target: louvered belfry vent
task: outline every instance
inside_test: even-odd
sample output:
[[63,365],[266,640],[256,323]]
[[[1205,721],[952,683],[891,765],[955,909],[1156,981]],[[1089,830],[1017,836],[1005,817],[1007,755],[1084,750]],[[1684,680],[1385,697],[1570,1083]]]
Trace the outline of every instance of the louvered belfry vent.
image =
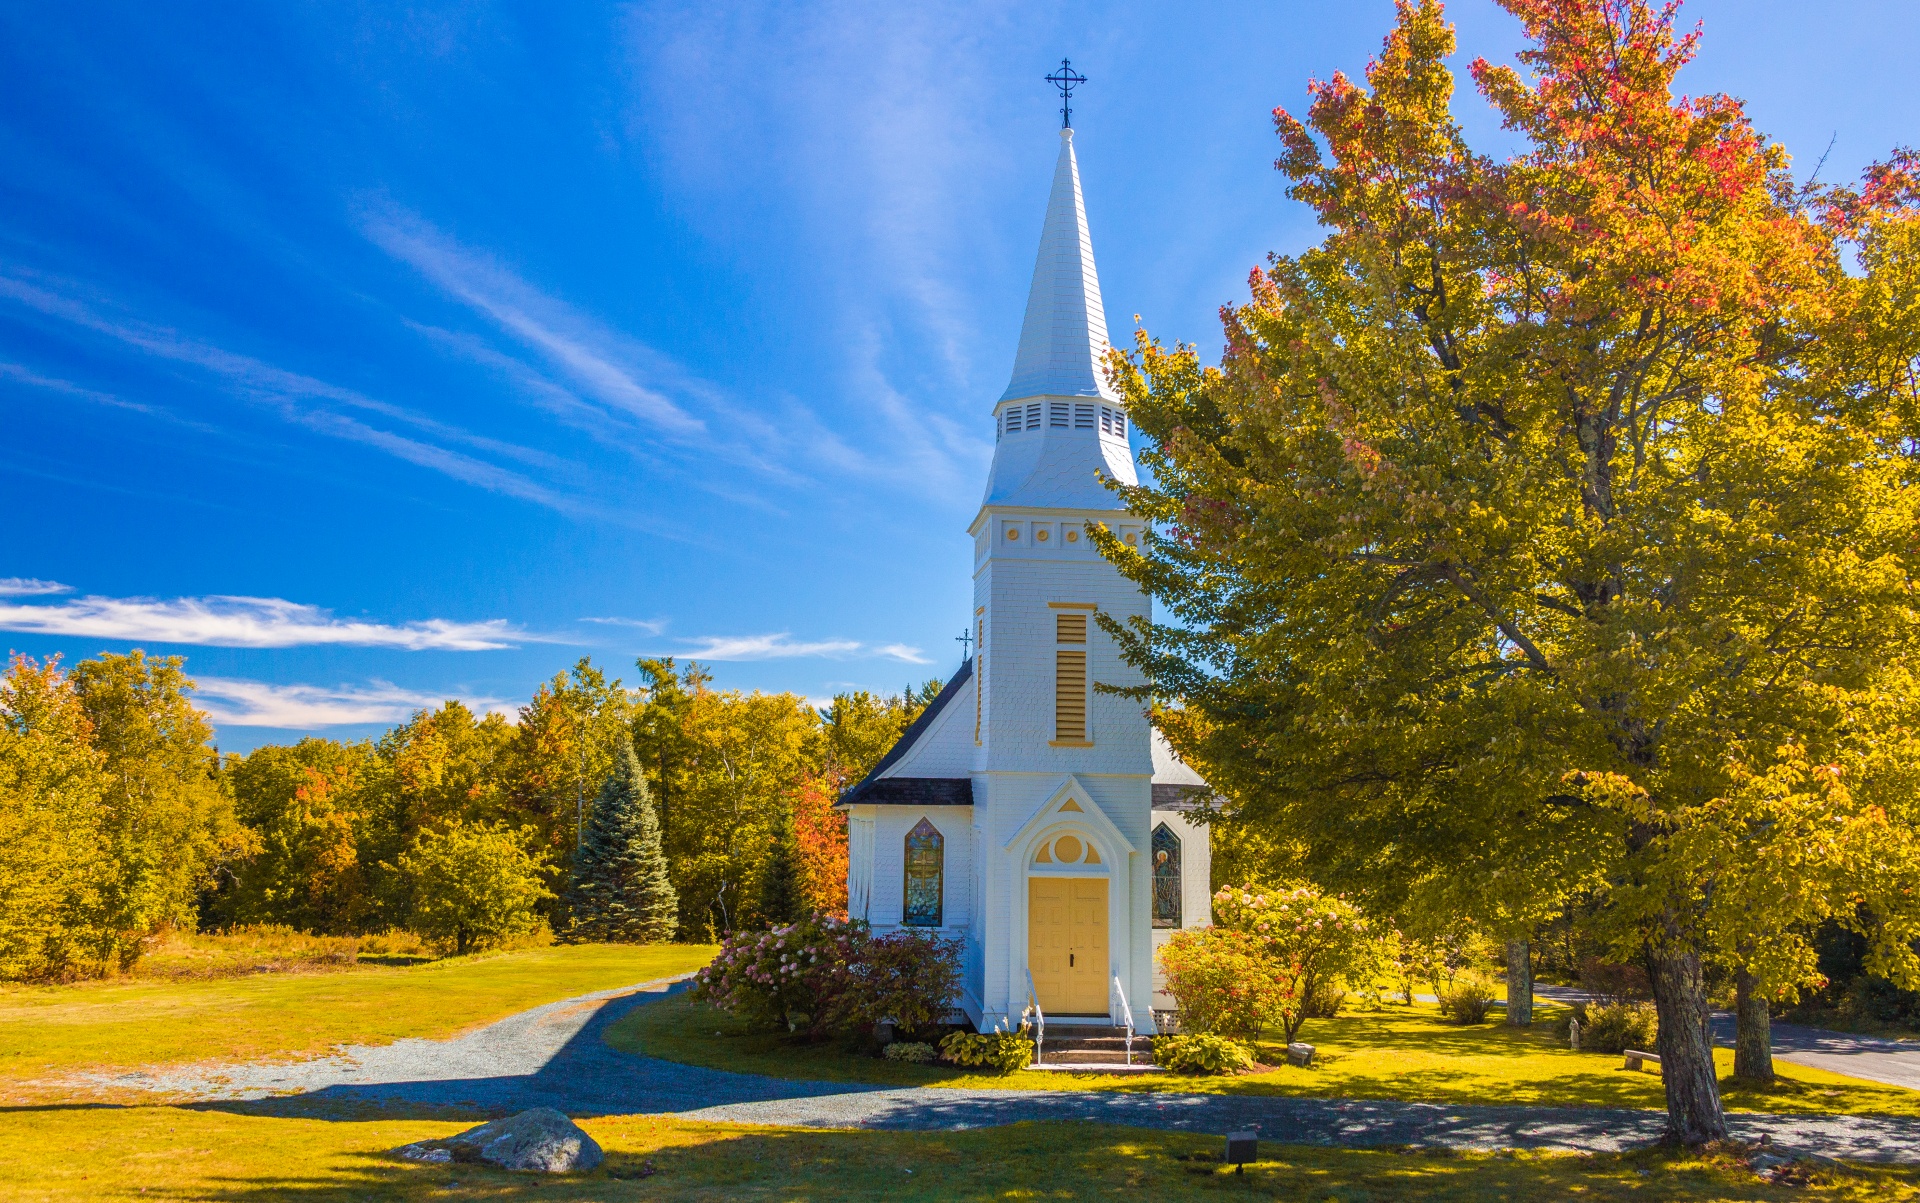
[[1087,671],[1086,667],[1087,615],[1083,612],[1055,612],[1056,638],[1058,644],[1080,644],[1079,648],[1060,648],[1056,650],[1055,740],[1079,742],[1087,740]]

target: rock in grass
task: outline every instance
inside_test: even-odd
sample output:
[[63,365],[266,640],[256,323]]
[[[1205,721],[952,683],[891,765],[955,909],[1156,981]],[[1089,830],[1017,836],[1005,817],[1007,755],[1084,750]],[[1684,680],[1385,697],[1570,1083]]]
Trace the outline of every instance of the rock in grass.
[[1293,1066],[1302,1067],[1310,1066],[1316,1050],[1313,1045],[1302,1042],[1293,1042],[1288,1045],[1286,1052],[1288,1063]]
[[485,1163],[512,1170],[529,1170],[554,1173],[593,1169],[603,1161],[603,1151],[591,1136],[558,1111],[545,1107],[531,1109],[501,1120],[492,1121],[441,1140],[418,1142],[397,1151],[411,1161]]

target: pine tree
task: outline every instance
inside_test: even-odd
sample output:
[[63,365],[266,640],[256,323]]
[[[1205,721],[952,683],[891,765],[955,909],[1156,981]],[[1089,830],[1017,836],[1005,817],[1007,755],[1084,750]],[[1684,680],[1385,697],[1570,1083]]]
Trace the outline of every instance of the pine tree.
[[668,876],[659,827],[648,787],[629,738],[623,738],[615,755],[613,769],[596,798],[575,855],[571,935],[572,939],[617,942],[659,942],[673,937],[679,903]]
[[807,910],[804,886],[804,867],[791,809],[784,805],[775,807],[770,856],[763,872],[759,902],[763,920],[770,924],[792,923],[802,918]]

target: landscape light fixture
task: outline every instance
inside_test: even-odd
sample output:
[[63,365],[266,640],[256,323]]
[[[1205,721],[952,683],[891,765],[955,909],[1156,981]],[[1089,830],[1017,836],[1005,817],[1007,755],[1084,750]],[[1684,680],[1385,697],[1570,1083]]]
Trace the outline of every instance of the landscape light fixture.
[[1234,1165],[1236,1174],[1244,1174],[1244,1165],[1248,1162],[1257,1160],[1257,1134],[1250,1131],[1228,1133],[1226,1140],[1225,1163]]

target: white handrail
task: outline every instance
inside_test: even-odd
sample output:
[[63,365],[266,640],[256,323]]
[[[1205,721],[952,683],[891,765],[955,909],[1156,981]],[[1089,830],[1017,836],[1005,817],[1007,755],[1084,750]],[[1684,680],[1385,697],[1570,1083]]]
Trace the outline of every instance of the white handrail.
[[1037,996],[1037,990],[1030,969],[1026,973],[1029,989],[1028,1007],[1023,1013],[1023,1019],[1030,1015],[1036,1019],[1036,1046],[1035,1065],[1041,1064],[1043,1053],[1045,1019],[1043,1010]]
[[1117,974],[1112,977],[1113,988],[1118,997],[1126,1031],[1126,1064],[1131,1066],[1131,1047],[1135,1033],[1134,1019],[1121,982]]

